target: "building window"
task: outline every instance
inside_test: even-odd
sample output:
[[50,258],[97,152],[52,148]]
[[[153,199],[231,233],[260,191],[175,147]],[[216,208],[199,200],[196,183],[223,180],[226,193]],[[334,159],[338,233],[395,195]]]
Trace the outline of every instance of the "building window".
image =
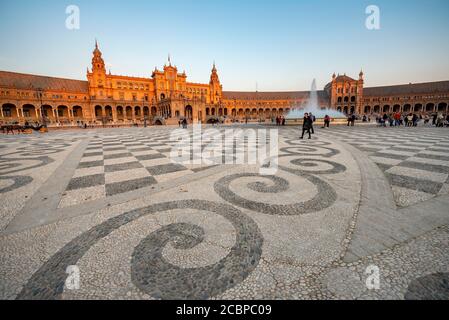
[[9,117],[13,116],[11,114],[11,109],[8,107],[3,109],[3,113],[5,117]]

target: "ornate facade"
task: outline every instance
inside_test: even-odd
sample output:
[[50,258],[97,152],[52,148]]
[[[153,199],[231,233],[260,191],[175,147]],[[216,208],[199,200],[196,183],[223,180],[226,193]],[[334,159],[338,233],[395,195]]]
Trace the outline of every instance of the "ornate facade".
[[[170,60],[161,70],[155,68],[150,78],[143,78],[115,75],[107,72],[101,52],[96,42],[93,53],[91,69],[87,68],[87,81],[73,80],[0,71],[0,123],[44,122],[51,126],[61,125],[102,124],[177,124],[179,120],[185,117],[191,122],[206,122],[219,119],[228,121],[265,120],[287,113],[293,109],[303,109],[309,96],[309,91],[289,92],[239,92],[223,91],[215,64],[211,71],[209,83],[202,84],[188,82],[185,72],[180,73]],[[324,108],[332,108],[345,113],[376,114],[395,112],[440,112],[447,113],[449,101],[449,81],[367,88],[364,87],[364,75],[361,71],[357,80],[345,75],[333,75],[331,80],[324,89],[317,92],[320,106]]]

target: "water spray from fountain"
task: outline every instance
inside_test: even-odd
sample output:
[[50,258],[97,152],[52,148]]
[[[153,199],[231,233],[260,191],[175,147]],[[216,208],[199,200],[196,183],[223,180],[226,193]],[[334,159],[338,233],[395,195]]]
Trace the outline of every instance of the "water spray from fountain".
[[304,109],[300,110],[295,109],[290,111],[286,117],[286,119],[299,119],[304,117],[304,113],[311,113],[318,119],[324,118],[326,114],[332,118],[347,118],[344,114],[336,110],[328,108],[322,109],[319,107],[318,96],[316,86],[316,81],[317,80],[313,79],[309,99],[308,99]]

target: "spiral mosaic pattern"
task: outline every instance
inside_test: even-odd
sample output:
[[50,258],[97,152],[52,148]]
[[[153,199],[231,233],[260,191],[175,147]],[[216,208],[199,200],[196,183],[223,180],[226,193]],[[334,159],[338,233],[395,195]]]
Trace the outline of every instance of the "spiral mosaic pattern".
[[156,298],[165,299],[206,299],[217,295],[243,281],[257,266],[262,253],[263,237],[256,223],[237,209],[229,205],[199,200],[188,200],[161,203],[128,212],[110,219],[96,226],[72,240],[48,260],[31,278],[16,299],[58,299],[63,292],[65,280],[67,276],[65,272],[67,266],[76,264],[91,247],[100,240],[122,226],[146,215],[176,209],[194,209],[208,211],[222,216],[231,222],[235,229],[236,235],[236,240],[228,255],[216,263],[202,268],[182,268],[171,264],[164,260],[162,253],[164,246],[175,238],[180,240],[173,244],[176,248],[185,249],[193,247],[202,241],[203,237],[202,229],[192,224],[178,223],[166,226],[154,232],[144,239],[135,249],[132,257],[131,266],[132,282],[140,289]]

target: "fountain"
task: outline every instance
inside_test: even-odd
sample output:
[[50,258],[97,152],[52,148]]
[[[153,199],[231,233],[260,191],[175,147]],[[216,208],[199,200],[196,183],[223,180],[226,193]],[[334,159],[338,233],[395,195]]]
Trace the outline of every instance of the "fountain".
[[346,123],[347,117],[342,113],[336,110],[327,108],[319,108],[318,97],[316,87],[316,81],[317,80],[313,79],[309,98],[306,104],[305,108],[300,110],[296,109],[290,111],[285,118],[288,125],[302,124],[304,113],[311,113],[315,116],[316,120],[315,124],[322,125],[324,122],[324,118],[327,114],[331,119],[331,123]]

